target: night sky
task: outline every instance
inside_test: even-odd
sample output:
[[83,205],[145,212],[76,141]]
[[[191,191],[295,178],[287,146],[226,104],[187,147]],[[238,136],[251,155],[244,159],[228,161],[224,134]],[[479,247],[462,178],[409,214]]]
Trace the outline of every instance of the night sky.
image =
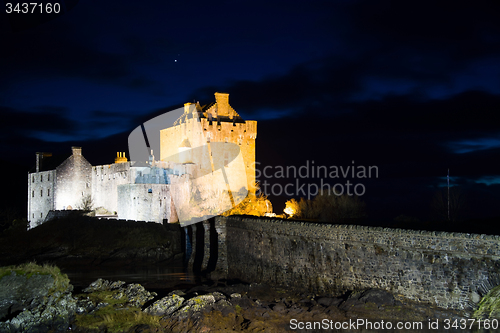
[[[428,220],[434,195],[446,186],[448,168],[450,172],[450,184],[465,196],[463,218],[500,216],[500,2],[496,0],[467,2],[445,1],[223,1],[212,2],[180,1],[73,1],[62,2],[65,13],[35,26],[26,14],[0,14],[0,67],[1,157],[4,167],[14,163],[26,168],[18,185],[24,188],[26,171],[34,165],[36,150],[68,154],[72,145],[83,146],[83,155],[94,165],[113,162],[117,151],[126,151],[129,132],[152,117],[194,101],[204,104],[214,102],[215,91],[230,93],[229,102],[244,119],[258,121],[257,160],[261,166],[302,166],[308,162],[326,166],[378,166],[378,178],[352,179],[350,183],[363,183],[366,190],[363,196],[370,217],[391,220],[401,214]],[[281,213],[284,198],[271,197],[277,213]],[[296,179],[267,179],[268,183],[286,184]],[[345,183],[346,179],[325,179],[329,184]],[[300,180],[307,184],[319,181],[311,178]]]

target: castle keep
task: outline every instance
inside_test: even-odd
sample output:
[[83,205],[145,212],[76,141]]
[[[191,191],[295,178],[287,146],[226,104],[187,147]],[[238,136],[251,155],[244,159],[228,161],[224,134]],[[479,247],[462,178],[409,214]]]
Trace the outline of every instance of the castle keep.
[[[185,103],[184,112],[171,127],[161,129],[159,137],[160,159],[156,161],[152,150],[148,161],[129,161],[123,152],[119,152],[113,164],[93,166],[83,157],[81,147],[72,147],[72,155],[59,164],[49,153],[36,153],[36,168],[28,174],[28,220],[32,228],[44,222],[49,212],[84,208],[90,205],[121,219],[156,222],[177,222],[180,217],[186,219],[193,216],[215,215],[222,207],[227,210],[242,200],[248,194],[255,194],[255,157],[256,121],[244,121],[228,103],[229,93],[215,93],[216,102],[203,106],[198,103]],[[223,200],[224,194],[231,200]]]

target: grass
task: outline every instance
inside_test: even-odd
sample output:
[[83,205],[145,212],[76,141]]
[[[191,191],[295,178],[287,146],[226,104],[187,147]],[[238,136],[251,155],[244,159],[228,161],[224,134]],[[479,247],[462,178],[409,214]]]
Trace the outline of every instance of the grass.
[[125,306],[129,299],[118,290],[105,290],[103,291],[97,291],[87,294],[83,294],[75,295],[79,298],[87,298],[95,304],[104,303],[107,305],[90,314],[80,314],[76,316],[76,325],[81,328],[88,329],[100,329],[105,327],[108,332],[126,332],[136,325],[145,324],[151,327],[160,327],[160,318],[143,312],[140,307]]
[[128,297],[124,296],[117,298],[117,290],[111,291],[105,290],[107,291],[95,291],[89,294],[81,294],[77,295],[77,297],[82,298],[88,297],[94,304],[105,303],[106,303],[113,306],[116,305],[124,304],[128,301]]
[[34,262],[30,262],[15,266],[0,267],[0,279],[5,276],[9,275],[13,272],[17,275],[25,275],[28,279],[35,274],[44,275],[51,275],[54,279],[54,287],[49,291],[50,293],[57,292],[63,292],[67,290],[70,281],[66,274],[61,273],[60,269],[56,266],[47,264],[39,265]]
[[500,319],[500,286],[496,286],[487,293],[481,300],[477,309],[474,314],[474,318],[481,319]]
[[107,332],[126,332],[136,325],[144,324],[155,327],[160,327],[160,317],[152,315],[142,312],[140,308],[135,307],[117,308],[111,304],[99,309],[94,314],[77,315],[76,320],[76,324],[80,327],[90,329],[98,329],[106,326]]

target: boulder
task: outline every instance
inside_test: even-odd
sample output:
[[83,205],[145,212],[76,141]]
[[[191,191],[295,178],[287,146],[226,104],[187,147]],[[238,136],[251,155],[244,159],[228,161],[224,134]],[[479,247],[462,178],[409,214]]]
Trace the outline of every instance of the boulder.
[[144,310],[144,312],[154,315],[158,316],[171,315],[175,311],[181,307],[183,302],[184,302],[184,298],[175,294],[163,298],[155,302]]
[[39,266],[34,264],[27,264],[16,267],[0,268],[0,332],[62,332],[67,330],[75,315],[76,307],[76,300],[70,295],[73,288],[69,283],[67,276],[62,274],[56,267]]

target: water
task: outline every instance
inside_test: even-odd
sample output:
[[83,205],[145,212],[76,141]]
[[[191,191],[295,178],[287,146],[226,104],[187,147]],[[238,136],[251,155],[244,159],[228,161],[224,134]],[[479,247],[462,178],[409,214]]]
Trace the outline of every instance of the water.
[[91,283],[99,278],[107,280],[115,281],[119,280],[128,283],[139,283],[149,290],[172,290],[176,287],[184,287],[197,284],[201,278],[189,271],[182,261],[165,264],[154,264],[141,266],[123,265],[115,264],[94,266],[84,263],[79,263],[75,261],[70,263],[58,264],[62,272],[68,275],[72,285],[77,289],[81,289],[86,287]]

